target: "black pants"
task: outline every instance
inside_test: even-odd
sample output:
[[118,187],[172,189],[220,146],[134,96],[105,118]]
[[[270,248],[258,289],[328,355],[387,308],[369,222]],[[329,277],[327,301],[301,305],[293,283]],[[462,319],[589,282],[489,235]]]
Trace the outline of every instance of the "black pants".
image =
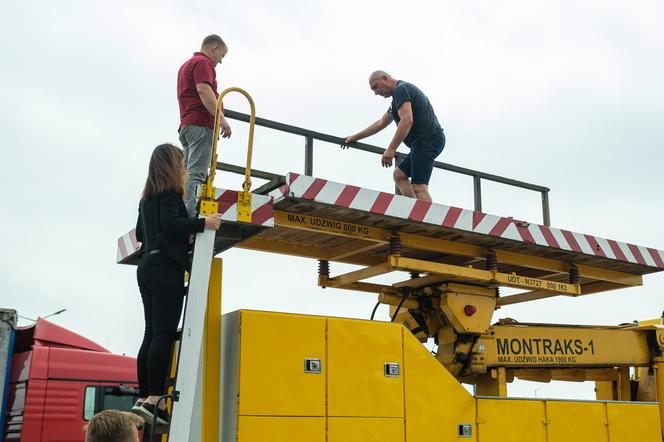
[[175,338],[179,321],[181,315],[185,290],[184,285],[184,271],[174,260],[162,254],[155,254],[144,257],[139,265],[137,272],[137,278],[144,308],[145,326],[144,338],[138,354],[137,365],[139,388],[141,397],[166,394],[165,384],[173,342]]

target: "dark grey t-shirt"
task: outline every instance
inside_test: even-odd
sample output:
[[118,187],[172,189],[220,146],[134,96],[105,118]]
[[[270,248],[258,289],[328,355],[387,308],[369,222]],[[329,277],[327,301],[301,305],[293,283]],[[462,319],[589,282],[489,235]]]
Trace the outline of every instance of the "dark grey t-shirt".
[[405,144],[410,148],[415,143],[428,140],[436,134],[442,129],[431,105],[428,99],[421,90],[412,84],[401,80],[399,80],[392,94],[392,103],[388,110],[388,115],[389,113],[397,125],[401,121],[397,111],[405,102],[410,101],[413,115],[413,124],[408,134],[404,140]]

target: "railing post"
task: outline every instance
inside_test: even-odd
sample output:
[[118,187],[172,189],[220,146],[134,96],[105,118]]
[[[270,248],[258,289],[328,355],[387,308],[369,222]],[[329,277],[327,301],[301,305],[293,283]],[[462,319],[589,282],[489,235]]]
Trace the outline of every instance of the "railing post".
[[305,161],[304,170],[305,168],[304,174],[308,176],[313,176],[313,137],[309,136],[305,136]]
[[548,194],[549,190],[548,189],[544,191],[542,191],[542,200],[543,220],[543,224],[546,226],[550,226],[550,216],[549,201]]
[[481,179],[479,176],[475,175],[473,176],[474,190],[474,210],[480,212],[482,211],[482,207],[481,186]]

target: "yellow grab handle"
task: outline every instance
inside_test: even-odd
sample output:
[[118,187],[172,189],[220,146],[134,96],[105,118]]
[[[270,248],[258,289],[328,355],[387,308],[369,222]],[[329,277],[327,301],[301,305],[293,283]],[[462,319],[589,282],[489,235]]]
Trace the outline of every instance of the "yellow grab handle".
[[205,194],[205,197],[214,199],[214,190],[213,183],[216,171],[217,157],[217,150],[220,128],[220,121],[222,114],[222,107],[223,99],[229,92],[238,92],[245,96],[249,102],[250,106],[250,120],[247,158],[242,196],[244,201],[250,200],[250,193],[251,181],[250,177],[253,141],[255,121],[255,105],[251,96],[243,89],[236,87],[231,87],[224,90],[217,99],[216,108],[214,129],[211,161]]

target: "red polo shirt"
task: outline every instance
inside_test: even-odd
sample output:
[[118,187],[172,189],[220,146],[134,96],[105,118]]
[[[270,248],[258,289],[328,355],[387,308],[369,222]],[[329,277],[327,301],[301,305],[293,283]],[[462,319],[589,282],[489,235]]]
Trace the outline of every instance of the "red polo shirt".
[[209,113],[203,104],[195,85],[202,83],[206,83],[210,85],[216,97],[218,97],[217,88],[216,73],[212,60],[204,54],[200,52],[195,52],[193,56],[180,67],[178,74],[177,91],[180,113],[181,126],[190,125],[214,128],[214,116]]

